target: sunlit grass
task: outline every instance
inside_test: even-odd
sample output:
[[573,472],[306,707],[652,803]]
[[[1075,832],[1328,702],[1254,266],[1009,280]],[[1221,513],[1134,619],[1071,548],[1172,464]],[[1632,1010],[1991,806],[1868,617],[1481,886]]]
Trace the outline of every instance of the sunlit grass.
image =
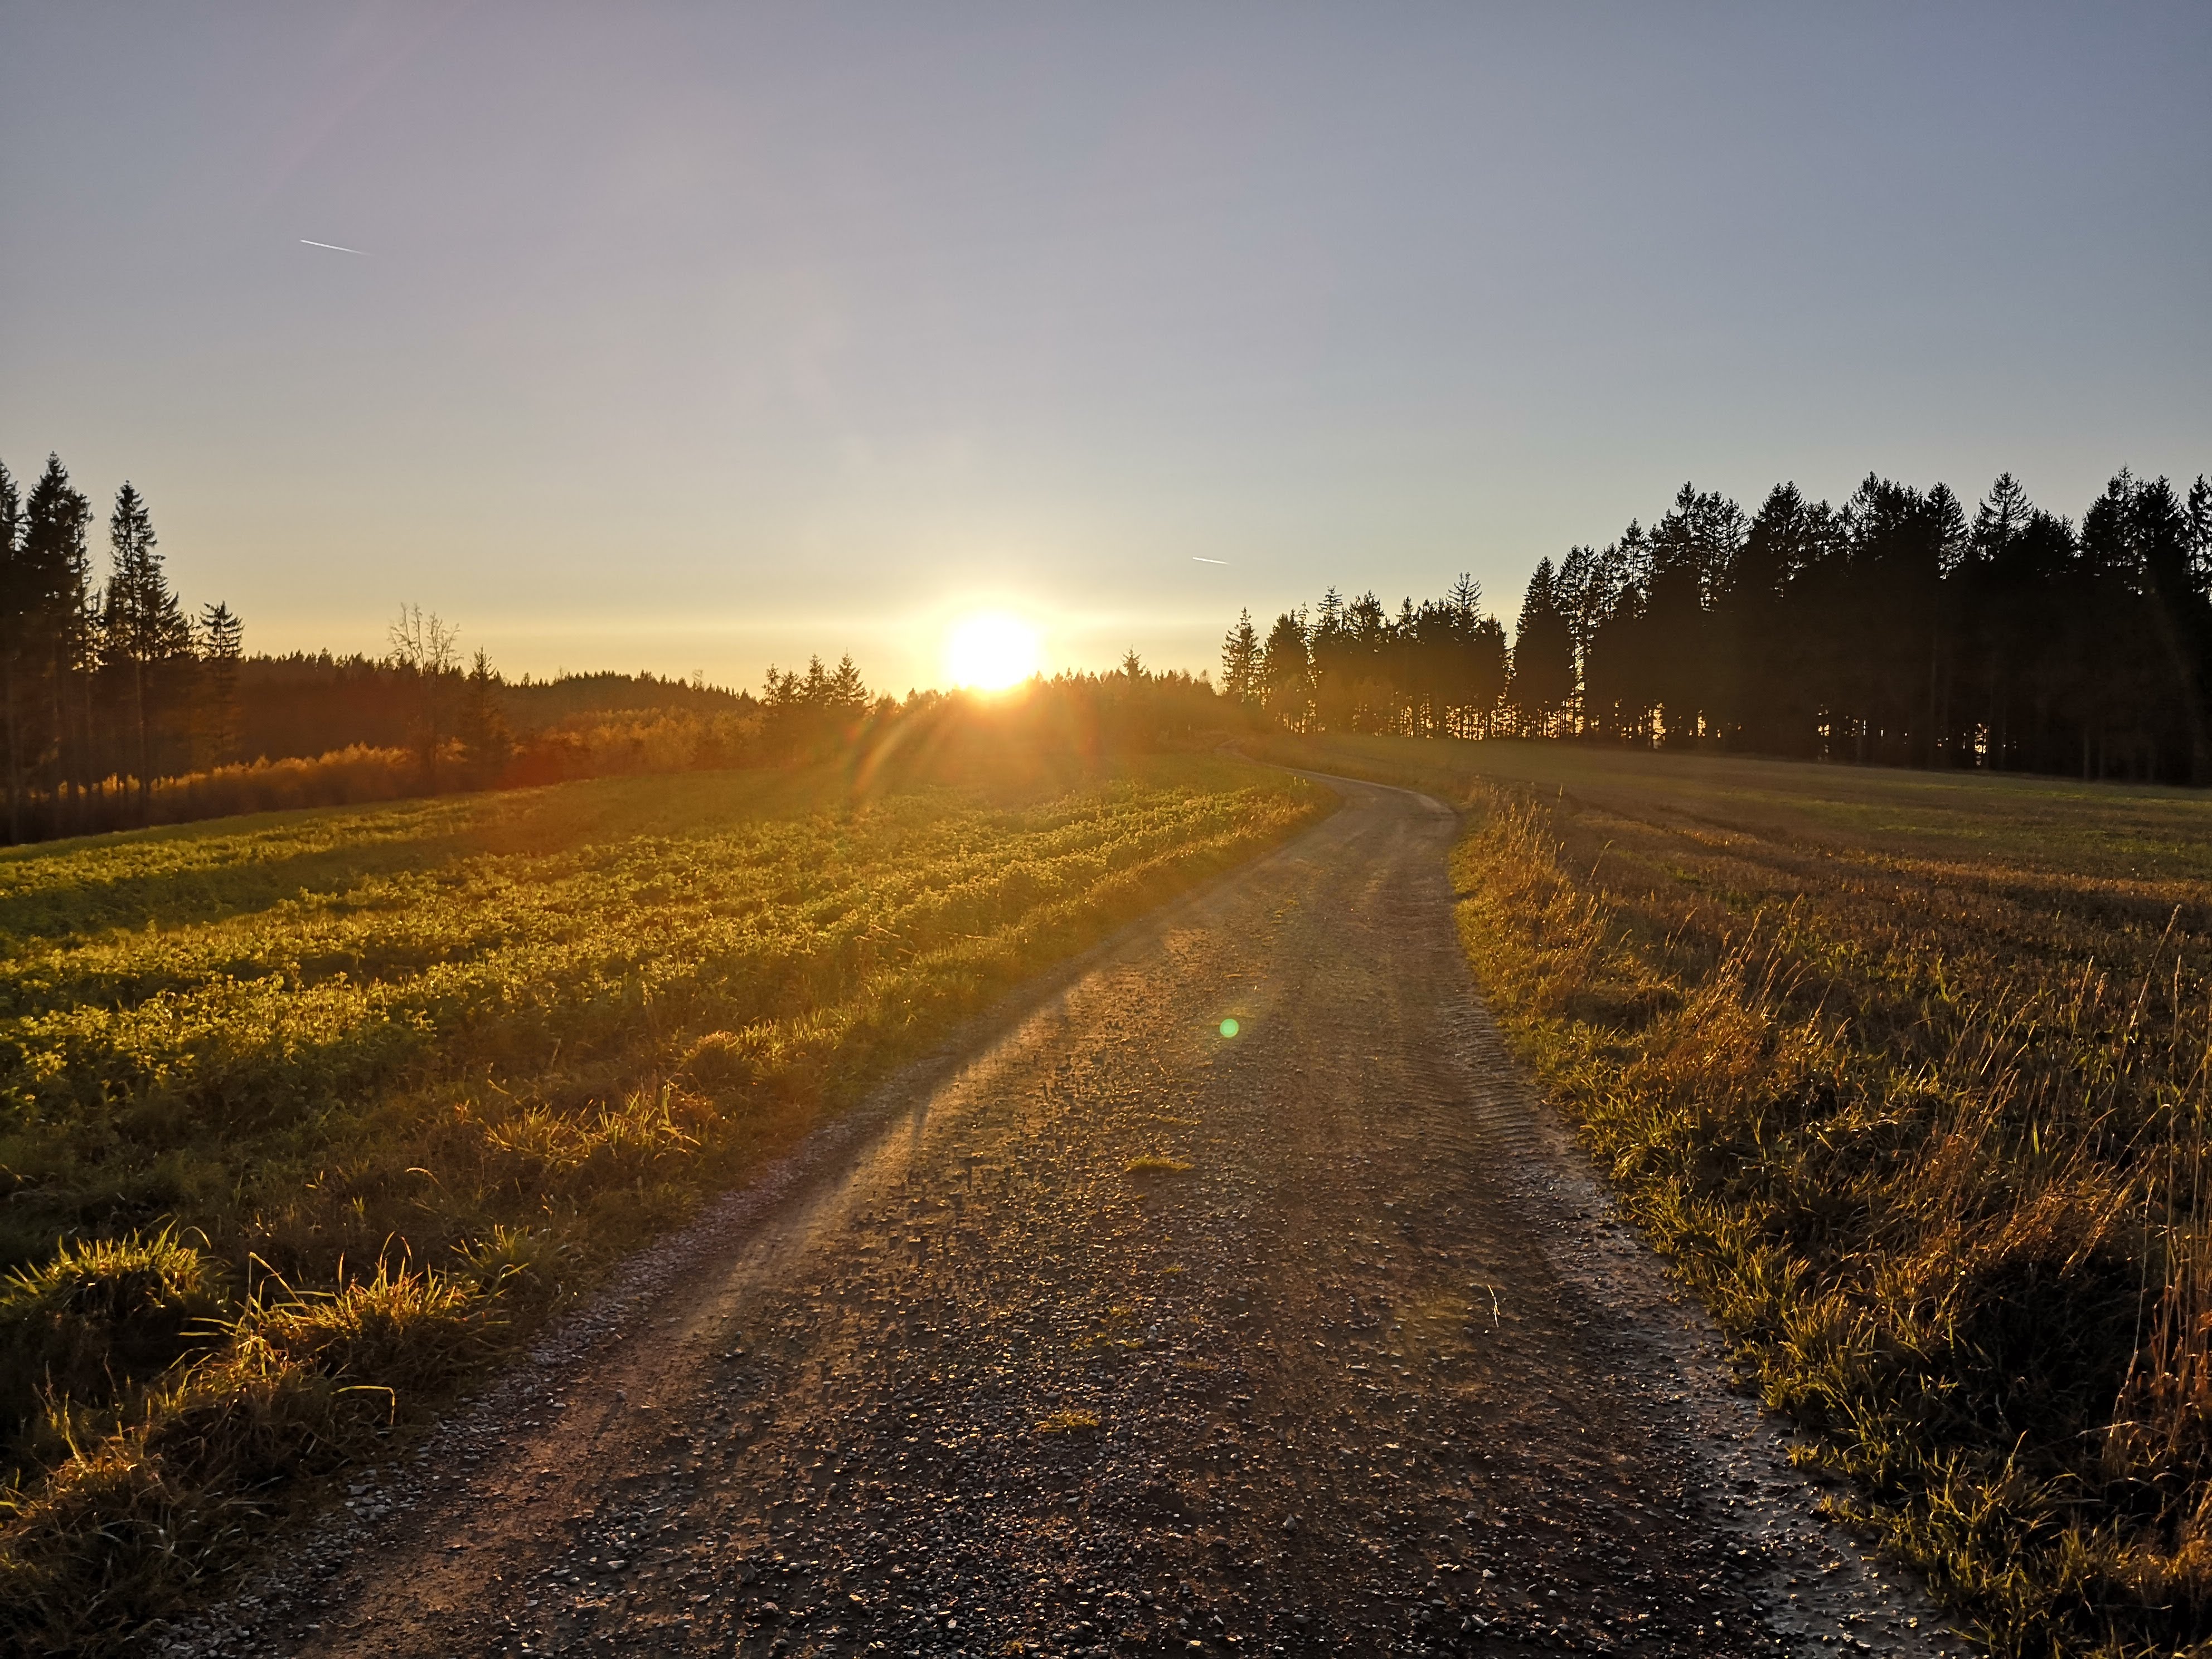
[[1156,757],[1066,784],[856,797],[842,771],[660,777],[242,821],[30,848],[0,856],[0,1250],[23,1271],[0,1296],[0,1425],[18,1480],[0,1524],[0,1632],[29,1645],[94,1651],[191,1595],[297,1495],[285,1482],[372,1451],[455,1382],[479,1372],[601,1271],[1032,971],[1279,838],[1325,806],[1322,794],[1221,759]]

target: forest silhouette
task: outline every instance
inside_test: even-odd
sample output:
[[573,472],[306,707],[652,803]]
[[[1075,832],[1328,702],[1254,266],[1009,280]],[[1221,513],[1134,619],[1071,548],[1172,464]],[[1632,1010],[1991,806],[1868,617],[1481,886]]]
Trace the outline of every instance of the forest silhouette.
[[1749,517],[1735,501],[1686,483],[1656,521],[1539,563],[1528,585],[1510,642],[1466,576],[1442,599],[1389,612],[1371,592],[1348,600],[1333,587],[1314,608],[1281,614],[1263,637],[1244,615],[1224,641],[1224,690],[1290,729],[1475,738],[1507,735],[1667,749],[1693,748],[1900,766],[2036,772],[2203,785],[2212,774],[2212,484],[2200,475],[2184,499],[2165,478],[2146,483],[2123,471],[2075,523],[2034,507],[2012,474],[2001,476],[1970,518],[1948,486],[1921,489],[1871,475],[1840,508],[1778,483]]

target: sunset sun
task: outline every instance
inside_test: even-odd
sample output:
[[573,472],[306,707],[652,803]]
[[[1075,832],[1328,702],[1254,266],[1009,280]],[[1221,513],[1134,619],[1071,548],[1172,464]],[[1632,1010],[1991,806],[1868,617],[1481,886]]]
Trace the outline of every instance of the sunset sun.
[[1002,613],[981,613],[967,617],[956,623],[946,637],[945,665],[947,676],[956,686],[988,691],[1006,689],[1030,678],[1039,667],[1038,638],[1034,629],[1019,619]]

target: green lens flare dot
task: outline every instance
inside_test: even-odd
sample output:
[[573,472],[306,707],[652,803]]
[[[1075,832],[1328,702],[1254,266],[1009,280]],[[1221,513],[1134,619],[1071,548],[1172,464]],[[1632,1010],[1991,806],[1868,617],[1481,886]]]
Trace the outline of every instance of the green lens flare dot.
[[1221,1020],[1218,1029],[1221,1036],[1226,1038],[1235,1037],[1238,1033],[1240,1028],[1237,1021],[1232,1018]]

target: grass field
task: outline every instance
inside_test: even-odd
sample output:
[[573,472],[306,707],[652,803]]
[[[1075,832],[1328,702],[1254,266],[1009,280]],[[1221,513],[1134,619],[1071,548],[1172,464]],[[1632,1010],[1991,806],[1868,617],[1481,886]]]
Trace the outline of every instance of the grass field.
[[597,1273],[1024,977],[1196,881],[1241,860],[1324,809],[1323,792],[1231,760],[1152,757],[1079,780],[884,793],[856,805],[842,774],[706,773],[249,819],[0,854],[0,1435],[11,1478],[0,1534],[0,1639],[47,1648],[112,1644],[186,1600],[331,1469],[384,1448],[395,1429],[498,1357]]
[[2212,1217],[2205,1189],[2209,1064],[2212,1064],[2212,799],[2186,792],[1583,750],[1565,745],[1328,738],[1275,742],[1272,757],[1420,787],[1469,809],[1455,866],[1462,938],[1498,1012],[1643,1226],[1720,1318],[1765,1395],[1819,1431],[1824,1461],[1850,1479],[1844,1505],[2006,1654],[2168,1654],[2212,1650]]

